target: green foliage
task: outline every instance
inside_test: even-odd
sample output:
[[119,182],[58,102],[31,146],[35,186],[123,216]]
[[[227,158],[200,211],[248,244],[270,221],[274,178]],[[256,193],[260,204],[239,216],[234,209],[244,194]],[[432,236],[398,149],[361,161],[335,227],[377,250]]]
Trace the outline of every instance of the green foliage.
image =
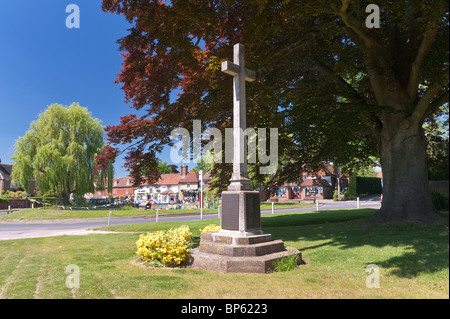
[[[353,196],[347,191],[341,191],[341,196],[342,200],[347,201],[347,200],[351,200],[354,196]],[[339,201],[338,195],[338,191],[336,189],[333,193],[333,200],[335,201]]]
[[430,194],[433,204],[437,210],[442,211],[446,210],[447,212],[449,209],[449,198],[438,192],[431,191]]
[[374,169],[373,167],[361,167],[356,173],[357,176],[362,177],[377,177],[377,173]]
[[367,195],[374,194],[378,194],[382,193],[381,179],[380,178],[372,177],[358,177],[360,176],[356,177],[356,190],[357,196]]
[[[209,193],[212,198],[219,198],[222,192],[226,190],[230,182],[229,183],[232,173],[232,165],[224,162],[220,163],[212,162],[211,174],[211,178],[209,182],[208,189]],[[223,158],[224,160],[224,153]]]
[[219,204],[219,196],[217,196],[216,192],[208,187],[204,192],[205,200],[205,204],[210,205],[207,203],[212,203],[212,208],[217,207]]
[[444,180],[448,179],[449,173],[449,146],[448,125],[449,111],[448,106],[443,110],[442,115],[440,113],[428,119],[427,123],[423,127],[427,142],[426,152],[428,172],[428,179],[433,181],[440,180]]
[[357,197],[356,186],[356,174],[351,174],[349,178],[348,191],[349,194],[351,198],[353,198]]
[[191,171],[198,172],[202,169],[203,173],[210,172],[212,168],[213,164],[213,157],[210,152],[207,154],[202,156],[200,160],[197,160],[196,165]]
[[27,197],[27,193],[24,191],[16,191],[2,190],[0,196],[1,197],[8,198],[12,198],[16,199],[25,198]]
[[295,254],[291,254],[287,256],[275,261],[274,263],[274,267],[273,271],[276,272],[280,272],[292,270],[298,265],[299,260],[300,256]]
[[333,201],[338,201],[339,199],[338,192],[336,189],[333,193]]
[[99,120],[92,117],[88,110],[76,103],[67,107],[57,104],[50,105],[44,112],[40,114],[37,120],[31,123],[30,128],[25,135],[16,141],[14,154],[12,161],[14,168],[12,173],[13,183],[20,184],[27,190],[29,178],[34,177],[40,192],[44,194],[49,192],[58,194],[67,203],[72,193],[77,201],[82,201],[84,193],[95,192],[94,183],[101,180],[95,170],[94,157],[100,153],[104,145],[103,138],[103,128]]
[[[382,164],[389,165],[394,157],[405,163],[418,154],[401,152],[401,143],[392,143],[395,147],[384,149],[388,144],[386,140],[398,136],[401,129],[409,128],[408,134],[417,135],[425,119],[448,103],[448,1],[377,1],[381,12],[381,28],[367,29],[366,21],[368,14],[364,9],[374,1],[333,1],[317,0],[275,1],[172,1],[170,6],[160,1],[103,0],[103,11],[124,15],[135,26],[119,42],[124,54],[124,67],[116,81],[122,85],[127,101],[137,110],[146,110],[140,118],[134,114],[122,117],[120,125],[108,128],[108,135],[113,146],[135,140],[137,147],[129,149],[129,167],[138,166],[140,158],[169,144],[167,132],[181,125],[191,132],[193,119],[201,120],[203,125],[221,130],[232,126],[232,80],[220,70],[220,62],[232,58],[232,44],[245,43],[246,66],[257,72],[257,81],[246,86],[247,98],[247,127],[278,128],[280,157],[287,159],[272,182],[278,185],[301,176],[303,165],[329,161],[353,171],[370,163],[373,156],[384,157]],[[213,187],[219,190],[229,183],[229,171],[223,166],[213,165]],[[393,180],[392,193],[404,189]],[[170,95],[180,88],[178,99],[169,99]],[[417,204],[418,198],[406,198],[401,200]],[[410,175],[421,176],[425,171],[413,170]],[[391,169],[385,169],[385,178],[390,178]],[[252,179],[258,178],[255,170]],[[155,13],[149,20],[149,12]]]
[[158,162],[158,170],[160,174],[169,174],[173,173],[173,172],[170,166],[167,165],[167,162]]

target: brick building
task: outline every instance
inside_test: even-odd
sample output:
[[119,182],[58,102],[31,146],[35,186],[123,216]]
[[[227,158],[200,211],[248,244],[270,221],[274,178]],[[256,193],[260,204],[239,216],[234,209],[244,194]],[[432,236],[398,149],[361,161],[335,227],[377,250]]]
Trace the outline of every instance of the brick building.
[[[14,185],[12,184],[12,180],[11,173],[12,175],[13,166],[9,164],[2,164],[1,159],[0,160],[0,192],[3,191],[16,191],[23,190],[23,188],[19,185]],[[29,181],[29,183],[27,193],[33,196],[36,192],[36,183],[34,179],[34,178]]]
[[[180,173],[162,174],[157,182],[150,184],[146,183],[141,185],[135,189],[135,195],[138,200],[148,200],[152,202],[173,204],[178,203],[191,203],[198,202],[199,198],[200,188],[199,172],[188,172],[188,165],[180,165]],[[203,186],[205,190],[210,177],[209,172],[203,175]]]
[[313,172],[309,172],[305,171],[301,177],[301,183],[287,183],[280,187],[274,197],[279,201],[284,201],[294,199],[302,200],[315,199],[313,200],[329,199],[333,198],[333,193],[337,186],[339,181],[342,190],[348,187],[348,177],[340,172],[339,175],[339,180],[335,167],[331,164],[323,164],[321,168]]
[[120,196],[125,196],[131,199],[134,195],[134,190],[133,181],[131,177],[129,176],[125,176],[127,177],[122,177],[114,178],[113,182],[112,191],[112,195],[113,197]]
[[[129,175],[125,177],[118,177],[113,179],[112,190],[112,197],[127,197],[132,200],[134,196],[134,191],[133,180]],[[85,198],[89,199],[94,198],[106,198],[110,197],[110,195],[107,189],[102,190],[97,190],[93,193],[85,194]]]

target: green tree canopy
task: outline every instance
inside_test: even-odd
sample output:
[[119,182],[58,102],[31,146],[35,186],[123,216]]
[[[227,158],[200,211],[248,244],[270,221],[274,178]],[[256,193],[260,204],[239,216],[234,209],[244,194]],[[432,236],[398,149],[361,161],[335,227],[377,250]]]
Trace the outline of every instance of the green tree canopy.
[[171,166],[167,165],[167,162],[158,162],[158,172],[161,174],[169,174],[173,173]]
[[[72,193],[76,200],[81,200],[84,194],[95,191],[94,182],[101,186],[104,179],[96,171],[95,158],[101,151],[104,146],[103,128],[98,119],[92,117],[87,108],[81,107],[77,102],[67,107],[59,104],[52,104],[44,112],[40,114],[37,120],[31,123],[30,129],[26,132],[25,136],[21,137],[16,141],[14,154],[12,159],[13,169],[12,175],[14,183],[19,183],[26,189],[30,179],[34,177],[38,188],[43,193],[51,192],[59,195],[67,203]],[[108,176],[112,177],[112,165],[110,167]]]
[[[279,128],[279,152],[285,159],[276,178],[288,180],[300,175],[303,165],[330,161],[350,170],[369,163],[372,156],[379,157],[384,176],[382,209],[375,215],[375,222],[428,222],[440,218],[429,196],[425,153],[426,141],[423,126],[425,120],[443,108],[449,97],[449,44],[448,1],[439,0],[377,1],[380,25],[374,28],[367,26],[368,6],[373,4],[373,0],[252,0],[155,1],[103,0],[103,10],[125,16],[132,25],[128,34],[119,40],[124,58],[123,69],[116,80],[123,85],[125,98],[137,110],[146,110],[145,115],[138,117],[134,114],[121,118],[121,124],[107,128],[109,142],[113,145],[137,141],[130,152],[128,165],[135,168],[142,158],[154,154],[170,142],[168,136],[173,128],[182,126],[191,131],[193,118],[201,120],[204,125],[221,129],[231,127],[232,101],[232,82],[221,70],[221,61],[231,60],[234,43],[245,44],[246,66],[257,73],[257,80],[247,86],[247,127]],[[169,97],[176,90],[181,91],[175,101]],[[212,173],[222,165],[214,165]]]

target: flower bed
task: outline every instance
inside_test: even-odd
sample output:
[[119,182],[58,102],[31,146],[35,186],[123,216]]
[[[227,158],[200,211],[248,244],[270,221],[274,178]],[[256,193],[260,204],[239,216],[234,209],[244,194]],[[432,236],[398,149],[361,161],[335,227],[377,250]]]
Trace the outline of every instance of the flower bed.
[[183,226],[177,228],[173,228],[167,231],[159,231],[152,233],[147,233],[147,235],[141,235],[139,240],[136,242],[137,250],[137,255],[141,257],[142,260],[158,266],[166,266],[170,267],[177,266],[186,261],[190,256],[190,249],[192,246],[191,233],[188,226],[183,225]]

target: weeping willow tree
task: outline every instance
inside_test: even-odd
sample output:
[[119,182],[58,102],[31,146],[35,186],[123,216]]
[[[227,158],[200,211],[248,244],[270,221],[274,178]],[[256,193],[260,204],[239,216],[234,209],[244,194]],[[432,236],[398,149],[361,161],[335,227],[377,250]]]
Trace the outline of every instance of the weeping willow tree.
[[[96,169],[95,158],[102,150],[104,146],[103,133],[103,127],[98,119],[92,117],[87,108],[81,107],[77,102],[67,107],[59,104],[52,104],[33,122],[25,135],[16,141],[14,155],[12,159],[13,167],[12,177],[14,183],[20,184],[27,190],[29,180],[34,177],[37,186],[41,193],[49,193],[57,194],[67,204],[72,193],[77,202],[82,201],[84,193],[95,192],[95,185],[104,187],[106,181],[112,180],[113,169],[111,164],[108,170],[98,173]],[[108,183],[108,187],[111,191],[111,183]]]

